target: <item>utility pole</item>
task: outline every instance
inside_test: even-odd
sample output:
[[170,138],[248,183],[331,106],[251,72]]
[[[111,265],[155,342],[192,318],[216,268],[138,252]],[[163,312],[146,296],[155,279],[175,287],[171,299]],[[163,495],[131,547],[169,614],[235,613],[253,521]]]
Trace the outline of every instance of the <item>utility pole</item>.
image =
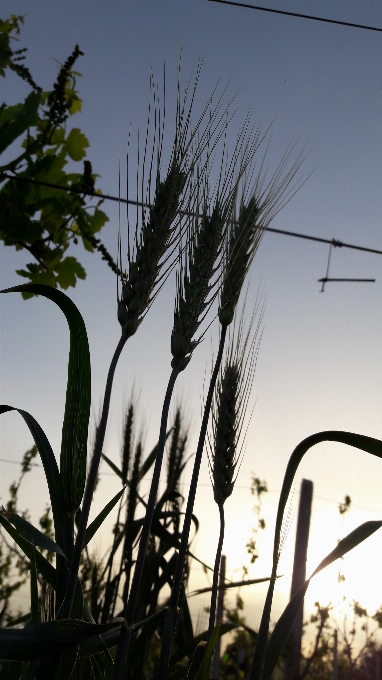
[[[216,616],[216,623],[222,619],[224,611],[224,589],[226,565],[226,556],[222,554],[220,563],[219,584]],[[216,680],[219,678],[221,647],[221,638],[219,635],[215,648],[214,654],[212,659],[211,674],[211,679]]]
[[[291,590],[291,599],[306,579],[306,565],[309,536],[313,490],[313,481],[303,479],[301,485],[295,548]],[[287,680],[295,680],[299,677],[300,668],[301,646],[303,623],[303,604],[298,613],[291,630],[290,639],[291,658],[285,665],[286,676]]]

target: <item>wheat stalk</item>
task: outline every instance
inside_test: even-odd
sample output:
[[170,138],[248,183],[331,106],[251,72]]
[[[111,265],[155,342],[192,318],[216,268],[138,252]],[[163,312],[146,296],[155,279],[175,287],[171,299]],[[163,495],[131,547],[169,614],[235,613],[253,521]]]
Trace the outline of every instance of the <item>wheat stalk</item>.
[[224,363],[217,381],[212,409],[212,433],[208,438],[208,455],[215,502],[219,505],[224,504],[226,500],[232,493],[237,476],[236,471],[237,466],[242,456],[246,432],[243,428],[256,366],[262,333],[262,325],[265,306],[263,293],[259,292],[257,296],[248,327],[245,332],[245,318],[246,302],[244,302],[240,315],[240,319],[237,325],[235,320],[224,359]]
[[[261,327],[264,311],[264,303],[258,294],[247,332],[244,336],[244,323],[245,307],[244,303],[237,332],[234,326],[224,364],[217,383],[212,412],[212,437],[209,437],[209,462],[215,501],[218,505],[220,518],[220,529],[214,569],[209,622],[208,639],[211,637],[215,624],[218,575],[224,537],[225,522],[224,513],[224,504],[232,493],[236,481],[244,443],[243,428],[250,392],[252,386],[261,337]],[[254,328],[254,323],[256,316],[258,320]]]
[[[130,262],[129,275],[123,283],[122,293],[125,297],[119,301],[124,306],[121,316],[123,337],[127,337],[136,330],[145,312],[143,305],[149,305],[155,288],[166,273],[160,275],[162,264],[171,260],[171,251],[177,239],[181,242],[183,231],[187,232],[188,242],[183,254],[180,246],[181,265],[177,280],[178,284],[171,347],[173,355],[172,370],[163,405],[156,460],[140,540],[135,568],[125,614],[128,628],[134,619],[159,482],[165,444],[168,413],[173,390],[177,376],[185,368],[198,341],[193,338],[204,318],[203,314],[211,301],[207,299],[213,285],[212,278],[215,272],[215,263],[220,253],[226,218],[232,208],[225,198],[231,180],[219,182],[215,207],[211,217],[207,216],[208,183],[211,155],[225,129],[226,121],[220,129],[219,109],[220,101],[210,114],[205,131],[200,134],[200,125],[210,104],[205,109],[194,130],[187,137],[190,126],[190,115],[185,116],[183,109],[178,113],[176,135],[172,157],[176,176],[183,171],[184,162],[188,168],[186,231],[180,227],[175,237],[170,218],[178,212],[185,212],[179,210],[180,191],[178,186],[171,210],[166,218],[167,230],[166,251],[160,254],[156,247],[151,228],[141,233],[147,237],[139,240],[133,267]],[[112,680],[122,680],[127,661],[132,629],[122,630],[117,652]],[[134,274],[141,265],[146,265],[146,274],[137,271],[137,285],[139,289],[132,295],[131,277],[130,270]],[[202,219],[199,215],[200,196],[204,198]],[[187,181],[183,178],[182,189]],[[206,149],[206,158],[201,156]],[[191,107],[195,91],[194,86]]]

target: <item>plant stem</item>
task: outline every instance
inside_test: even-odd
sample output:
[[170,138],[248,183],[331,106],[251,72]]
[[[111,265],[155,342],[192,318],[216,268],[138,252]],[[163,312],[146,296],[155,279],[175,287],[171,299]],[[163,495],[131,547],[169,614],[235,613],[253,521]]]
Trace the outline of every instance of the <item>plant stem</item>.
[[276,578],[275,570],[273,570],[264,607],[261,621],[258,633],[255,650],[253,657],[250,671],[249,680],[262,680],[264,667],[270,620],[270,614]]
[[218,583],[218,579],[222,549],[224,537],[225,522],[224,515],[224,505],[219,503],[220,525],[220,531],[218,544],[215,561],[214,570],[212,589],[208,632],[207,643],[210,639],[215,626],[216,608],[217,593]]
[[121,627],[121,632],[116,654],[113,676],[113,680],[123,680],[125,676],[125,670],[132,633],[132,626],[134,619],[138,598],[144,564],[158,489],[165,445],[168,415],[171,398],[176,379],[179,373],[178,369],[173,368],[167,388],[163,405],[159,438],[155,466],[141,535],[136,563],[129,597],[125,611],[126,626]]
[[77,535],[70,567],[65,597],[58,618],[70,618],[73,602],[81,556],[84,544],[86,530],[99,466],[103,447],[110,405],[111,392],[116,366],[123,348],[127,340],[127,336],[122,335],[119,341],[111,362],[108,374],[105,390],[102,414],[98,430],[94,451],[86,484],[78,529]]
[[183,578],[184,564],[188,546],[188,542],[200,468],[209,418],[215,386],[221,363],[227,330],[227,326],[222,326],[219,348],[208,391],[194,464],[187,505],[182,532],[180,547],[175,570],[174,579],[165,625],[160,658],[157,675],[158,679],[163,680],[167,675],[173,638],[173,631],[175,627],[177,614],[177,610]]

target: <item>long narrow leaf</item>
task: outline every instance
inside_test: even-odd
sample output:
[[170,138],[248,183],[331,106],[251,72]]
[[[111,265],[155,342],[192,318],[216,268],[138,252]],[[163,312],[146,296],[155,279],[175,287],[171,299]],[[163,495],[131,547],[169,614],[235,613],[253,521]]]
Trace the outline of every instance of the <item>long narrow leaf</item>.
[[195,676],[195,680],[209,680],[209,677],[211,661],[220,632],[220,626],[222,624],[218,622],[213,631],[210,640],[209,640],[202,660],[197,673]]
[[[71,522],[68,515],[65,510],[64,497],[64,493],[58,468],[55,457],[49,442],[44,432],[36,420],[26,411],[5,405],[0,405],[0,414],[14,410],[18,412],[23,418],[31,433],[40,455],[48,485],[55,530],[55,540],[61,547],[66,556],[70,558],[73,547]],[[59,555],[57,555],[56,567],[58,576],[55,582],[55,587],[57,595],[57,603],[59,607],[65,595],[67,572],[66,560]],[[82,596],[76,601],[78,606],[77,615],[81,617],[81,606]],[[40,568],[38,564],[39,572],[42,573]]]
[[47,480],[55,528],[55,537],[57,542],[62,548],[66,555],[71,549],[72,542],[71,535],[71,528],[69,519],[64,509],[64,494],[59,471],[53,451],[47,438],[44,432],[36,420],[26,411],[6,405],[0,405],[0,414],[11,411],[17,411],[23,418],[31,433],[40,455]]
[[[80,644],[80,657],[87,657],[97,653],[101,652],[107,648],[109,649],[117,645],[120,634],[120,628],[115,628],[102,634],[96,638],[94,637],[86,640]],[[158,623],[163,619],[167,611],[167,606],[160,611],[133,625],[133,632],[136,633],[147,624]]]
[[310,436],[305,439],[296,447],[291,456],[286,470],[281,491],[276,522],[274,553],[274,563],[278,561],[278,556],[283,517],[289,494],[292,487],[295,474],[302,459],[309,449],[318,444],[325,441],[331,441],[346,444],[369,453],[382,459],[382,441],[369,437],[353,433],[338,431],[324,431]]
[[194,651],[188,671],[186,680],[195,680],[197,674],[204,656],[206,650],[207,642],[203,640],[199,642]]
[[88,426],[90,413],[91,384],[90,358],[86,328],[81,315],[76,306],[68,296],[52,287],[39,284],[27,284],[8,289],[0,292],[28,292],[43,296],[55,302],[65,315],[70,331],[70,344],[65,411],[63,420],[60,465],[61,476],[64,489],[65,510],[70,514],[74,514],[80,505],[85,485]]
[[[235,588],[249,585],[253,585],[270,581],[270,577],[262,577],[264,578],[250,579],[244,580],[226,583],[223,585],[218,585],[217,588],[219,590],[226,590],[231,588]],[[188,598],[194,596],[212,591],[212,587],[207,587],[193,591],[188,594]],[[280,578],[280,576],[277,577]]]
[[[148,471],[155,461],[157,453],[157,450],[158,446],[156,445],[150,453],[142,465],[139,471],[138,476],[138,481],[141,481],[144,476]],[[168,438],[171,433],[172,429],[170,429],[167,433],[165,439],[166,442]]]
[[122,472],[106,455],[102,453],[102,457],[105,461],[115,473],[118,476],[122,479]]
[[315,570],[310,578],[311,578],[316,574],[336,560],[344,556],[348,552],[365,540],[382,526],[382,521],[368,521],[358,527],[341,540],[339,542],[334,550],[324,558]]
[[92,624],[82,621],[72,619],[68,620],[63,619],[42,623],[22,629],[0,629],[0,658],[6,660],[29,660],[38,658],[43,655],[55,651],[60,651],[79,643],[87,638],[99,635],[115,628],[119,628],[124,619],[117,619],[107,624]]
[[369,537],[382,526],[382,521],[369,521],[359,526],[338,543],[335,549],[324,558],[309,578],[302,585],[290,601],[281,616],[277,622],[267,646],[264,667],[263,680],[270,680],[272,674],[283,648],[286,643],[292,628],[294,621],[303,602],[307,590],[311,580],[315,575],[351,550]]
[[11,512],[4,512],[1,514],[12,524],[13,524],[21,535],[36,546],[40,547],[54,553],[60,554],[61,556],[66,557],[59,545],[35,527],[29,522],[15,513]]
[[32,555],[30,574],[30,582],[31,604],[31,624],[38,624],[40,620],[39,615],[39,609],[38,586],[37,576],[36,561],[36,550],[34,546],[32,546],[33,550]]
[[[141,481],[144,476],[148,471],[155,461],[156,456],[157,452],[157,444],[150,453],[140,468],[138,474],[138,481]],[[122,479],[122,471],[104,454],[102,454],[102,457],[105,461],[116,474]],[[166,442],[171,432],[170,429],[166,435]],[[127,483],[128,487],[130,485],[128,481]]]
[[284,478],[279,500],[275,531],[273,558],[272,576],[264,608],[256,647],[250,674],[250,680],[263,680],[263,671],[268,637],[270,616],[279,555],[281,535],[284,513],[289,495],[297,469],[304,455],[314,446],[325,441],[331,441],[346,444],[382,458],[382,441],[354,433],[339,431],[324,431],[312,435],[300,442],[293,452],[288,463]]
[[[13,525],[0,514],[0,523],[13,539],[15,542],[21,549],[31,562],[33,559],[33,545],[21,535]],[[49,585],[56,589],[56,571],[55,569],[42,554],[36,551],[35,557],[37,570],[42,575]]]
[[87,528],[85,535],[84,547],[88,544],[111,511],[115,506],[118,503],[126,488],[125,486],[121,491],[117,493],[115,497],[110,501],[93,521]]
[[282,650],[290,634],[294,621],[303,602],[307,590],[311,579],[307,579],[298,590],[290,601],[282,614],[278,620],[275,626],[266,649],[265,661],[264,665],[263,680],[269,680],[277,663]]

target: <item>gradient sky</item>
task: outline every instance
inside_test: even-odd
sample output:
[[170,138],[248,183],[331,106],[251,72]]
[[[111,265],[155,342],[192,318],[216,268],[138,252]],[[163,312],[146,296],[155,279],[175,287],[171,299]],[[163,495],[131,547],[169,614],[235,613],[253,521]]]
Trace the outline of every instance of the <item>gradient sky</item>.
[[[14,13],[26,16],[19,47],[29,47],[27,62],[37,83],[49,90],[57,74],[57,61],[63,63],[77,42],[85,54],[76,65],[83,77],[77,81],[84,110],[72,120],[90,139],[88,156],[100,177],[98,184],[105,193],[118,194],[118,158],[124,168],[129,124],[134,135],[146,125],[150,67],[159,83],[166,62],[168,121],[175,107],[176,68],[182,47],[182,78],[184,83],[202,55],[204,62],[195,111],[195,118],[219,77],[237,97],[237,114],[231,125],[234,136],[251,105],[254,119],[265,131],[273,119],[269,156],[270,172],[291,142],[310,150],[301,172],[312,176],[270,226],[382,249],[381,218],[382,207],[381,176],[382,153],[381,120],[382,97],[381,80],[382,34],[228,6],[202,0],[61,0],[1,0],[2,19]],[[260,560],[250,571],[252,578],[269,574],[277,496],[290,453],[303,438],[320,430],[341,429],[381,438],[382,330],[381,303],[381,256],[342,249],[332,251],[331,276],[376,278],[376,284],[328,284],[323,295],[317,279],[325,275],[329,246],[267,233],[253,263],[247,306],[253,302],[260,284],[266,293],[264,331],[249,409],[257,402],[248,431],[246,450],[233,496],[227,502],[227,528],[224,548],[228,561],[228,576],[240,578],[240,567],[248,562],[244,547],[254,521],[249,485],[252,471],[267,481],[270,491],[263,504],[268,527],[260,539]],[[1,401],[30,411],[44,429],[55,451],[59,450],[69,335],[61,312],[45,299],[21,300],[15,293],[1,299]],[[312,570],[342,535],[368,519],[380,519],[382,462],[340,445],[322,444],[309,453],[298,471],[291,515],[296,516],[301,478],[311,479],[315,485],[308,570]],[[122,411],[133,385],[139,394],[148,449],[156,442],[163,394],[170,371],[170,339],[174,296],[171,282],[158,298],[140,330],[124,351],[117,374],[107,437],[107,453],[118,463]],[[68,291],[82,313],[88,329],[93,371],[92,397],[93,413],[98,414],[109,362],[121,332],[116,319],[115,277],[97,255],[84,254],[78,247],[78,256],[87,270],[87,279]],[[318,577],[307,597],[308,609],[318,598],[323,605],[354,597],[373,613],[382,601],[380,586],[380,537],[378,533],[340,565],[348,580],[338,589],[335,569]],[[376,0],[274,0],[262,6],[382,27],[382,7]],[[184,402],[191,429],[190,452],[195,444],[199,426],[203,380],[211,365],[211,343],[216,352],[216,333],[212,331],[196,352],[191,365],[179,379],[173,403]],[[0,492],[3,502],[18,469],[14,464],[31,445],[30,434],[15,413],[1,416]],[[219,523],[205,462],[195,510],[202,527],[194,545],[195,553],[212,564]],[[280,612],[288,598],[295,528],[293,518],[279,570],[286,576],[280,580],[274,615]],[[22,282],[14,271],[30,260],[23,254],[1,246],[1,288]],[[24,490],[21,503],[37,512],[48,498],[41,469],[35,468]],[[24,97],[28,89],[13,76],[1,81],[1,100],[14,104]],[[264,588],[243,591],[249,625],[257,626]],[[114,204],[104,203],[110,220],[101,235],[111,252],[116,252],[118,209]],[[113,477],[103,475],[98,503],[106,502],[118,488]],[[343,527],[336,508],[348,493],[355,505]],[[192,585],[206,585],[197,567],[193,570]],[[100,537],[97,550],[107,547],[107,534]],[[166,131],[166,144],[171,144],[171,122]],[[192,610],[197,613],[201,605],[195,598]],[[191,469],[185,475],[185,492]]]

